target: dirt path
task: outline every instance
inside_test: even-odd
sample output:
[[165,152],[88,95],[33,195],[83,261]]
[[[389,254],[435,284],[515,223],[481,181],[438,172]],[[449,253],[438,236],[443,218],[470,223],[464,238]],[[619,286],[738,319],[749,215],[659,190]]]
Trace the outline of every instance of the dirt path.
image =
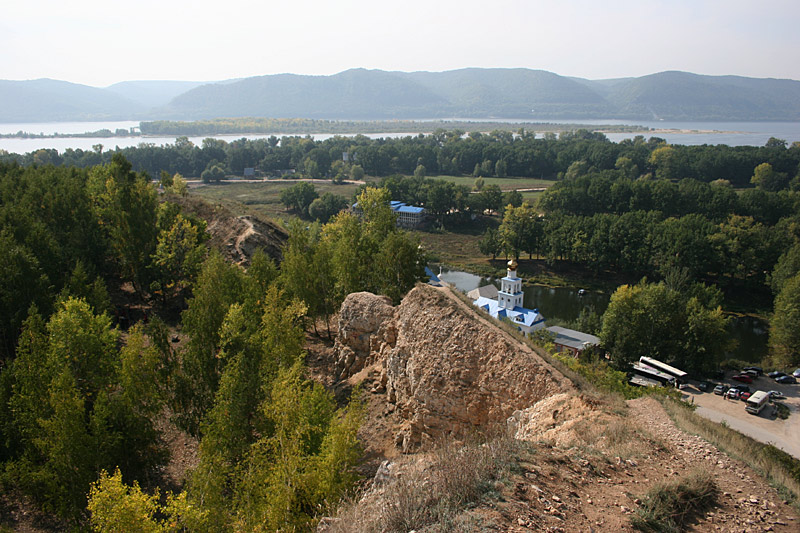
[[[664,410],[655,400],[646,398],[627,402],[631,409],[631,416],[655,436],[663,440],[668,452],[656,457],[651,461],[642,461],[645,477],[658,477],[656,472],[667,472],[671,476],[678,476],[694,470],[699,470],[712,473],[720,492],[718,507],[709,512],[692,530],[699,531],[749,532],[754,531],[800,531],[800,521],[798,515],[766,481],[741,462],[730,458],[715,447],[699,437],[685,433],[676,427]],[[656,471],[648,476],[647,469],[652,469]]]

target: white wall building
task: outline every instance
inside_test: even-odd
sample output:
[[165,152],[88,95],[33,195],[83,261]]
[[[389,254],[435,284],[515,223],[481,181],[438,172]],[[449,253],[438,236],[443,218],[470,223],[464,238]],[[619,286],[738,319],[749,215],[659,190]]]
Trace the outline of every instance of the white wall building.
[[539,313],[538,309],[528,309],[523,307],[523,300],[522,281],[516,274],[517,263],[512,259],[508,264],[507,276],[501,279],[501,286],[496,299],[481,296],[474,300],[474,305],[484,310],[496,319],[508,318],[523,333],[527,334],[545,327],[545,318]]

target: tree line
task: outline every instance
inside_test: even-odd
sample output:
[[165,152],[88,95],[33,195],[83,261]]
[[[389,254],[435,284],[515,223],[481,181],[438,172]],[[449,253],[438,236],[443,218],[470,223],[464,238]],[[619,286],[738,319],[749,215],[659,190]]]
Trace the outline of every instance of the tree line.
[[[800,273],[800,193],[793,190],[772,191],[761,182],[765,168],[758,164],[752,171],[756,187],[737,192],[726,182],[705,183],[689,178],[677,181],[639,176],[634,180],[625,169],[601,171],[573,164],[564,179],[548,189],[536,205],[505,206],[500,226],[488,229],[480,243],[481,252],[493,258],[501,254],[543,257],[550,263],[562,260],[578,263],[596,274],[617,273],[659,281],[621,287],[614,295],[601,327],[603,341],[622,367],[643,353],[659,354],[669,362],[696,371],[707,371],[717,365],[725,353],[724,318],[717,309],[721,299],[714,297],[695,298],[693,282],[701,282],[732,292],[773,293],[774,307],[771,324],[769,364],[782,368],[800,364],[800,342],[790,321],[797,318],[800,301],[797,278]],[[691,328],[705,328],[701,334]],[[630,322],[639,316],[640,324]]]
[[771,139],[764,147],[695,146],[667,145],[662,138],[640,136],[617,143],[610,142],[603,134],[581,129],[557,135],[548,131],[541,136],[523,129],[515,133],[498,130],[485,133],[438,129],[434,133],[396,138],[371,139],[363,135],[349,137],[337,136],[317,141],[309,137],[289,136],[250,140],[244,138],[228,142],[207,137],[199,147],[184,137],[178,137],[175,143],[159,146],[142,142],[139,146],[104,151],[100,144],[92,150],[68,149],[60,154],[55,150],[43,149],[25,154],[0,154],[1,161],[15,161],[24,166],[53,164],[86,167],[108,162],[116,152],[131,162],[134,170],[156,177],[163,171],[196,177],[217,167],[225,174],[242,176],[245,168],[254,168],[267,175],[278,175],[289,170],[314,178],[340,176],[342,164],[357,166],[369,175],[383,177],[395,174],[413,175],[420,166],[430,175],[458,175],[555,178],[566,174],[575,163],[600,171],[622,168],[632,176],[645,175],[672,180],[690,178],[705,182],[725,179],[735,187],[749,187],[755,166],[768,163],[772,171],[766,174],[765,184],[772,190],[798,186],[797,174],[800,161],[800,145],[796,143],[789,147],[781,139]]

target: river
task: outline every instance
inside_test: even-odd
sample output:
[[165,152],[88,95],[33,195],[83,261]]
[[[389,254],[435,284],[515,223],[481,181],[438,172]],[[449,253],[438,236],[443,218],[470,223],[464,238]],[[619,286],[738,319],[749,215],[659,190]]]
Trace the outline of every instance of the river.
[[[598,315],[602,315],[608,306],[610,294],[588,291],[584,295],[580,295],[576,287],[550,287],[539,285],[525,285],[523,289],[524,295],[524,306],[531,309],[538,309],[546,319],[555,319],[565,322],[575,321],[583,309],[592,307]],[[731,316],[729,324],[730,334],[737,342],[736,348],[729,354],[730,358],[738,359],[754,363],[760,362],[767,352],[768,326],[763,320],[749,316]],[[500,284],[499,280],[479,276],[468,272],[453,270],[443,270],[439,277],[464,292],[492,283],[499,288]],[[438,269],[432,267],[434,272]]]
[[[770,137],[780,138],[789,142],[800,141],[800,122],[684,122],[609,120],[564,120],[552,121],[542,120],[538,122],[556,122],[564,124],[616,125],[625,124],[639,125],[657,130],[649,133],[606,133],[607,138],[615,142],[641,135],[647,138],[654,136],[662,138],[673,144],[693,145],[710,144],[726,144],[732,146],[763,146]],[[160,145],[174,143],[176,136],[121,136],[93,138],[75,137],[43,138],[0,138],[0,150],[16,153],[30,152],[43,148],[51,148],[62,152],[68,148],[90,150],[97,144],[101,144],[107,149],[130,147],[145,143]],[[139,126],[138,121],[118,121],[114,122],[62,122],[40,123],[0,123],[0,134],[12,134],[20,131],[37,134],[64,134],[89,132],[107,129],[114,131],[118,129],[130,130]],[[242,138],[252,139],[267,138],[273,135],[280,137],[284,133],[276,132],[270,134],[195,136],[189,136],[189,140],[198,145],[207,137],[230,141]],[[371,138],[394,138],[416,134],[400,133],[376,133],[365,135]],[[317,140],[325,140],[335,134],[309,134]]]

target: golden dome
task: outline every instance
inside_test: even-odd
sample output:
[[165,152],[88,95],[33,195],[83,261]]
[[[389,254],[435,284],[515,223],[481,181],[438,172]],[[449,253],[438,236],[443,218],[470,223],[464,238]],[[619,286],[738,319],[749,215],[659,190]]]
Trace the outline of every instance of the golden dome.
[[515,271],[517,267],[517,263],[516,260],[513,259],[508,262],[508,269],[514,271]]

